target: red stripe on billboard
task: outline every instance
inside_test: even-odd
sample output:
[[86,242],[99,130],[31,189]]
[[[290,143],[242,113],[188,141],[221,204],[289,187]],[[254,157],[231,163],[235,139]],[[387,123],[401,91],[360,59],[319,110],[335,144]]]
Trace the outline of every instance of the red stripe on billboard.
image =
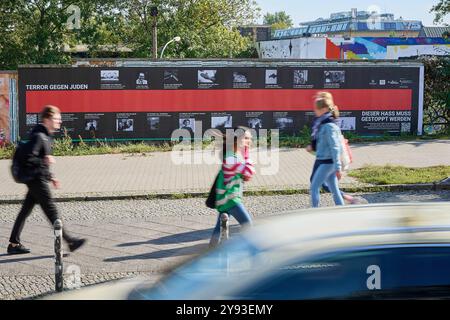
[[[321,90],[275,89],[246,89],[204,90],[199,89],[195,90],[92,90],[80,91],[26,91],[26,113],[39,113],[45,104],[57,105],[65,113],[120,112],[182,112],[215,111],[307,111],[312,109],[314,95]],[[324,91],[332,92],[336,104],[343,110],[411,110],[412,104],[412,89],[331,89]]]

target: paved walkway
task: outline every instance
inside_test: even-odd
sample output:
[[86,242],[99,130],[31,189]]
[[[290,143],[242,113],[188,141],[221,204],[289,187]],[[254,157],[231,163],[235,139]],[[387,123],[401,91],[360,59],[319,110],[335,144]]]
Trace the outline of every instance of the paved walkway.
[[[173,159],[174,154],[170,152],[160,152],[143,155],[104,155],[73,157],[57,157],[57,162],[54,168],[55,175],[62,181],[62,188],[55,191],[55,197],[78,196],[104,196],[167,193],[204,192],[208,191],[218,168],[218,164],[195,164],[195,160],[201,159],[208,154],[204,151],[194,152],[190,164],[176,164]],[[394,142],[359,144],[352,147],[354,155],[354,163],[351,168],[358,168],[367,164],[382,165],[387,164],[402,165],[412,167],[421,167],[437,165],[450,165],[450,140],[435,140],[432,141]],[[309,178],[314,158],[303,149],[282,149],[277,152],[269,153],[269,158],[258,157],[255,152],[252,157],[257,160],[257,176],[247,185],[246,190],[255,190],[260,189],[271,190],[307,188],[309,184]],[[24,195],[26,189],[24,185],[17,184],[11,179],[9,168],[10,160],[0,160],[0,199],[21,199]],[[356,181],[346,176],[340,184],[354,186]]]

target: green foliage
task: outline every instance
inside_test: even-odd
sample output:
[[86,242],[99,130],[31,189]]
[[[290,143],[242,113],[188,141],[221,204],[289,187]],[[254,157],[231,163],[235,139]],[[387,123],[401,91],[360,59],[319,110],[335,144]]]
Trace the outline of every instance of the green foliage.
[[424,100],[424,123],[425,132],[427,132],[429,127],[433,132],[449,134],[450,112],[450,83],[448,79],[450,79],[450,57],[434,57],[421,59],[425,66],[425,77]]
[[12,159],[13,153],[15,149],[15,146],[12,144],[8,144],[8,145],[1,147],[0,148],[0,160],[3,159]]
[[[183,41],[168,46],[164,57],[183,58],[205,58],[246,57],[255,56],[251,39],[242,37],[236,27],[252,23],[258,18],[259,9],[253,0],[132,0],[128,1],[110,0],[4,0],[0,2],[0,29],[2,33],[0,40],[0,69],[16,69],[19,64],[59,64],[70,63],[71,56],[69,49],[81,44],[87,45],[89,50],[88,57],[107,58],[112,56],[116,57],[118,53],[113,53],[119,46],[131,49],[133,54],[125,53],[120,55],[142,58],[151,56],[153,17],[150,16],[150,7],[155,6],[159,8],[158,25],[158,51],[175,36],[180,36]],[[66,23],[73,12],[68,9],[72,4],[80,8],[81,18],[81,29],[68,30]]]
[[431,183],[442,180],[450,176],[450,166],[438,166],[422,168],[409,168],[401,166],[394,166],[389,165],[385,166],[370,166],[350,171],[349,176],[356,178],[362,182],[380,185],[397,184],[416,184]]
[[272,26],[272,30],[285,29],[290,28],[293,26],[293,22],[290,16],[284,11],[278,11],[280,12],[271,13],[267,13],[264,17],[263,23]]
[[297,135],[289,136],[284,135],[280,135],[280,141],[279,143],[280,147],[295,148],[303,148],[310,144],[311,142],[311,129],[310,127],[305,125],[302,129]]
[[[435,17],[434,21],[435,23],[439,23],[443,22],[445,16],[449,13],[450,13],[450,0],[440,0],[435,6],[434,5],[430,11],[430,12],[435,13]],[[447,25],[449,24],[445,23],[443,23]]]

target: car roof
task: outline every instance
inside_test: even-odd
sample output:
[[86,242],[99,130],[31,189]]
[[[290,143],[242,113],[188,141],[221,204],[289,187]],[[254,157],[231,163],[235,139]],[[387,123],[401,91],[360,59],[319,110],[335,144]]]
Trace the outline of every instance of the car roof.
[[268,251],[283,247],[301,250],[307,243],[310,247],[313,243],[316,250],[319,243],[323,243],[330,247],[334,244],[336,247],[404,243],[428,243],[432,242],[445,243],[450,243],[450,202],[425,203],[394,203],[353,206],[346,206],[300,210],[289,211],[280,216],[268,219],[257,227],[250,230],[243,235],[246,240],[254,244],[259,250]]

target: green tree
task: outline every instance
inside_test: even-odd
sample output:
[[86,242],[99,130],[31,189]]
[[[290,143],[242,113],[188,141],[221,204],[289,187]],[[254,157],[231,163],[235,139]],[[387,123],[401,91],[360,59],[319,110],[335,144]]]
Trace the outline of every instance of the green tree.
[[448,134],[450,127],[450,84],[448,80],[450,77],[450,58],[445,56],[439,57],[425,58],[421,59],[425,67],[424,101],[424,122],[425,126],[432,126],[437,131],[442,131],[446,130]]
[[[20,64],[58,64],[70,62],[70,54],[65,48],[81,43],[89,45],[93,50],[102,44],[118,42],[118,38],[114,33],[114,21],[117,14],[117,6],[120,1],[113,0],[3,0],[0,3],[0,26],[2,33],[0,40],[0,69],[14,69]],[[67,23],[72,13],[69,9],[73,4],[80,9],[80,29],[69,29]]]
[[[244,57],[253,53],[251,39],[240,36],[238,26],[254,23],[259,16],[259,8],[254,0],[131,0],[127,1],[119,0],[0,0],[0,27],[2,31],[0,39],[0,69],[14,69],[21,64],[54,64],[69,63],[71,58],[70,48],[74,48],[78,45],[85,45],[89,50],[87,57],[106,58],[119,55],[111,53],[121,46],[132,50],[132,54],[125,55],[140,58],[151,56],[153,19],[150,15],[150,7],[157,6],[160,13],[158,17],[158,54],[163,45],[175,36],[180,36],[182,41],[168,47],[164,57],[196,58]],[[67,23],[72,14],[70,5],[74,5],[80,10],[80,29],[68,29]]]
[[[440,0],[435,6],[434,5],[430,11],[431,12],[435,13],[435,17],[434,21],[435,23],[439,23],[443,22],[445,16],[449,13],[450,13],[450,0]],[[447,25],[449,24],[445,23],[443,24]]]
[[134,50],[136,57],[151,57],[152,41],[152,29],[153,19],[149,14],[151,6],[157,6],[159,10],[158,21],[158,54],[162,46],[177,35],[182,38],[181,42],[168,46],[165,52],[165,57],[190,58],[211,58],[234,57],[247,50],[251,43],[250,39],[242,37],[236,27],[254,22],[258,15],[259,10],[254,1],[246,0],[168,0],[162,1],[130,0],[124,17],[127,22],[126,34],[123,42]]
[[280,12],[271,13],[267,13],[264,17],[264,24],[271,25],[273,30],[285,29],[290,28],[293,26],[293,22],[290,16],[284,11],[280,11]]

